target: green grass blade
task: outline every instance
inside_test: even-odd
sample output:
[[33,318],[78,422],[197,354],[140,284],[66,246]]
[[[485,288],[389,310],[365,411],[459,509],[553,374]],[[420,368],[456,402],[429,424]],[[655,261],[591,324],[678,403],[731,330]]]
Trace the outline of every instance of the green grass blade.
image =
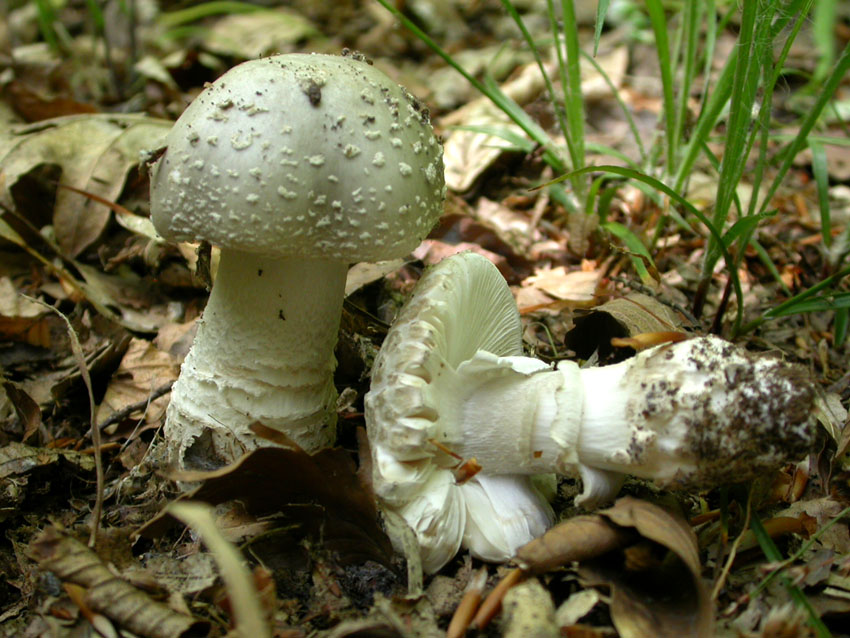
[[[681,30],[683,42],[681,73],[677,82],[677,91],[675,109],[675,119],[672,128],[673,137],[669,143],[671,148],[670,153],[674,161],[678,160],[680,143],[684,137],[687,120],[690,94],[696,70],[697,52],[697,45],[700,38],[700,23],[702,3],[694,1],[695,2],[685,2],[682,14],[682,25]],[[674,164],[668,166],[667,172],[674,171]]]
[[[530,33],[527,29],[523,20],[510,0],[501,0],[502,4],[506,11],[514,21],[526,42],[538,67],[544,82],[545,87],[560,127],[564,133],[571,159],[574,164],[576,157],[573,142],[570,137],[570,130],[561,101],[556,93],[550,77],[545,67],[539,48]],[[555,49],[559,50],[558,38],[556,33],[555,42]],[[548,1],[551,6],[551,0]]]
[[207,17],[215,15],[248,13],[262,11],[269,11],[266,8],[245,2],[241,2],[237,0],[214,0],[185,8],[160,14],[157,20],[159,24],[167,28],[172,28],[192,23]]
[[648,160],[647,153],[636,124],[628,106],[626,104],[617,88],[613,83],[608,75],[595,59],[582,51],[582,56],[590,63],[603,79],[611,91],[629,127],[630,131],[637,146],[640,156],[640,163],[646,167]]
[[783,280],[781,274],[766,250],[755,238],[750,238],[749,244],[756,252],[759,258],[786,295],[792,295],[791,291]]
[[850,309],[842,308],[835,311],[833,334],[834,332],[834,347],[839,348],[843,346],[847,340],[848,330],[848,324],[850,324]]
[[42,37],[52,51],[56,52],[60,51],[60,44],[55,32],[55,26],[57,19],[52,3],[48,0],[35,0],[37,24]]
[[[829,145],[838,146],[850,147],[850,137],[845,138],[825,135],[810,135],[806,137],[809,142],[813,141],[820,144],[827,146]],[[793,134],[783,133],[772,133],[769,139],[782,142],[788,142],[793,141],[797,136]]]
[[646,6],[655,38],[655,46],[660,69],[663,93],[663,110],[665,122],[666,140],[666,162],[668,167],[674,167],[676,163],[673,153],[674,149],[672,145],[675,138],[676,107],[674,99],[672,69],[674,64],[671,59],[667,31],[667,25],[664,8],[660,0],[646,0]]
[[[702,76],[705,80],[705,88],[701,91],[699,112],[703,112],[707,100],[710,93],[708,81],[712,74],[712,67],[714,59],[718,29],[717,11],[714,0],[705,0],[705,14],[708,18],[704,20],[704,29],[702,58],[703,58]],[[670,167],[667,172],[672,172],[674,167]]]
[[[748,141],[751,137],[752,110],[759,82],[759,61],[761,57],[756,46],[757,29],[760,22],[758,8],[758,2],[743,3],[740,29],[737,43],[740,54],[737,61],[733,83],[723,159],[721,163],[713,220],[716,227],[721,228],[725,225],[729,210],[747,158]],[[704,263],[703,272],[704,276],[710,273],[708,264]]]
[[[802,591],[784,576],[779,576],[794,601],[807,612],[809,625],[814,629],[818,638],[832,638],[829,630],[819,617],[810,602]],[[765,556],[772,562],[782,562],[782,556],[760,520],[756,515],[751,517],[751,528]]]
[[[692,215],[701,221],[719,247],[727,267],[728,275],[732,282],[738,304],[742,306],[743,294],[739,277],[732,258],[727,249],[718,230],[708,218],[681,195],[657,179],[633,169],[609,165],[587,167],[574,171],[573,174],[584,174],[596,171],[611,173],[643,183],[666,195]],[[570,179],[572,174],[565,174],[535,188],[541,188]]]
[[651,256],[648,250],[638,236],[625,226],[617,222],[610,221],[599,226],[621,240],[626,246],[632,254],[629,257],[642,282],[648,285],[654,285],[658,282],[652,276],[646,264],[649,264],[656,273],[657,269]]
[[[570,128],[570,135],[574,147],[572,156],[573,170],[585,167],[585,130],[584,125],[585,117],[584,102],[581,85],[580,54],[578,27],[575,13],[574,0],[561,0],[564,46],[566,52],[565,69],[566,83],[563,88],[565,93],[565,107]],[[585,181],[573,182],[579,202],[584,198]]]
[[86,5],[88,14],[94,25],[97,33],[103,33],[105,26],[105,20],[99,4],[96,0],[86,0]]
[[675,190],[682,191],[685,183],[692,171],[694,165],[702,147],[709,139],[718,119],[731,95],[735,69],[738,57],[738,49],[736,48],[729,57],[715,85],[711,91],[698,118],[697,123],[683,152],[683,157],[679,163],[674,183]]
[[490,77],[485,77],[484,82],[478,80],[463,67],[447,52],[426,33],[387,0],[377,0],[381,5],[437,55],[461,75],[477,90],[486,97],[524,131],[527,135],[544,149],[544,159],[555,170],[560,172],[566,170],[566,166],[558,153],[552,150],[556,146],[546,132],[518,105],[506,95]]
[[838,0],[819,0],[815,6],[812,21],[812,39],[818,52],[818,61],[813,76],[815,83],[827,76],[829,69],[835,61],[836,54],[835,33],[835,25],[838,20]]
[[533,152],[537,146],[534,142],[523,136],[511,130],[496,126],[480,125],[460,125],[449,127],[453,130],[461,130],[479,133],[505,140],[513,146],[513,148],[507,148],[504,150],[514,150],[529,153]]
[[828,249],[832,245],[831,228],[831,215],[829,199],[829,180],[827,160],[825,149],[823,145],[809,139],[808,144],[812,154],[812,169],[816,184],[820,214],[822,241]]
[[627,155],[621,151],[612,147],[599,143],[590,142],[586,144],[586,150],[600,155],[612,157],[622,162],[626,165],[636,170],[640,169],[640,165]]
[[812,312],[833,311],[833,310],[850,308],[850,292],[830,294],[814,297],[800,301],[788,307],[781,311],[771,312],[770,318],[776,318],[798,314],[803,314]]
[[789,146],[780,166],[762,204],[762,208],[766,207],[784,179],[796,156],[806,145],[808,135],[814,127],[827,103],[831,100],[840,83],[850,70],[850,42],[843,49],[841,56],[822,86],[820,94],[804,119],[796,136]]
[[596,57],[598,50],[598,45],[601,37],[601,33],[610,3],[610,0],[599,0],[597,7],[594,34],[594,41],[593,56]]
[[784,302],[764,312],[761,317],[750,322],[740,329],[739,334],[748,332],[758,327],[766,321],[777,317],[786,316],[795,312],[788,310],[801,306],[803,302],[823,291],[827,290],[834,284],[850,274],[850,265],[844,268]]

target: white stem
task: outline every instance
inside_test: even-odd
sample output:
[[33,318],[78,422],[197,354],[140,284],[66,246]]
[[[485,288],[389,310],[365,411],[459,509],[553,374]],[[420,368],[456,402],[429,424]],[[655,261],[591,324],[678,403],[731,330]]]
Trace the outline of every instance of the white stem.
[[584,369],[565,361],[556,371],[528,357],[498,357],[481,352],[457,367],[457,377],[448,376],[438,382],[453,387],[455,398],[440,406],[439,441],[464,458],[476,457],[486,474],[530,474],[551,472],[583,476],[584,492],[576,502],[589,506],[615,496],[625,474],[651,479],[665,487],[705,486],[749,478],[807,452],[813,436],[808,410],[814,396],[810,385],[796,368],[777,360],[757,358],[721,340],[707,337],[651,349],[617,365]]
[[333,351],[337,337],[347,268],[344,262],[311,259],[274,259],[231,250],[222,250],[217,277],[192,347],[183,364],[180,377],[173,387],[165,431],[169,456],[183,467],[215,466],[230,461],[261,444],[249,428],[255,421],[280,431],[310,452],[332,443],[335,426],[333,371],[336,364]]
[[497,357],[479,351],[475,357],[457,368],[461,379],[451,382],[464,392],[455,416],[445,419],[446,423],[457,424],[458,429],[447,434],[444,440],[451,449],[463,457],[475,457],[487,474],[536,474],[550,472],[572,474],[578,471],[577,444],[581,422],[582,390],[577,365],[568,363],[555,371],[538,360],[527,357]]

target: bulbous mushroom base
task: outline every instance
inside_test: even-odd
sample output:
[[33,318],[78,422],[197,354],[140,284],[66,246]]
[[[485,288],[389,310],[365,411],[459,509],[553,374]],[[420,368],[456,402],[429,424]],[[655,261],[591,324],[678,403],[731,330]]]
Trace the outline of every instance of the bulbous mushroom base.
[[335,437],[334,345],[337,337],[347,267],[344,263],[326,260],[277,260],[235,251],[222,251],[218,275],[194,342],[182,366],[180,376],[173,388],[164,431],[168,462],[182,469],[213,469],[233,461],[249,450],[271,443],[257,437],[250,428],[256,421],[280,432],[310,453],[332,444]]

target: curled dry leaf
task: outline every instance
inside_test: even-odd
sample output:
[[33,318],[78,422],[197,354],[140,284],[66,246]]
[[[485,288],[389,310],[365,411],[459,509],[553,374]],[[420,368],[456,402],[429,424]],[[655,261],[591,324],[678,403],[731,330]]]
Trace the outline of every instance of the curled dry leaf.
[[656,505],[629,497],[618,499],[614,506],[597,514],[569,519],[520,549],[515,559],[522,569],[535,574],[544,572],[574,560],[580,563],[579,575],[591,586],[605,586],[611,589],[611,615],[615,626],[622,638],[681,636],[708,637],[712,630],[712,608],[710,598],[701,578],[697,541],[687,522]]
[[90,609],[110,618],[122,627],[138,635],[153,638],[172,638],[199,634],[207,624],[175,612],[165,605],[152,600],[148,595],[114,574],[100,559],[96,553],[79,541],[54,527],[48,527],[30,545],[28,555],[37,561],[42,570],[53,572],[59,579],[87,589],[83,599]]
[[590,559],[633,543],[640,538],[633,530],[611,525],[609,521],[597,514],[579,516],[569,519],[554,527],[540,537],[530,542],[518,550],[515,560],[524,571],[534,574],[545,573],[566,564]]
[[653,297],[639,293],[631,293],[597,306],[583,316],[574,319],[575,326],[566,334],[565,345],[576,353],[581,359],[588,359],[597,349],[602,360],[608,358],[614,350],[610,339],[617,338],[631,338],[643,333],[683,332],[683,323],[681,318],[676,312]]
[[[280,513],[300,523],[300,529],[321,539],[327,549],[338,552],[340,563],[356,564],[370,559],[388,567],[391,563],[393,553],[388,539],[378,524],[377,511],[372,497],[360,483],[350,454],[341,448],[325,449],[311,456],[301,449],[260,448],[242,457],[233,464],[213,472],[181,472],[179,480],[204,482],[201,486],[185,494],[184,498],[216,505],[231,500],[239,500],[244,504],[246,511],[255,516]],[[163,534],[173,522],[167,511],[160,514],[138,531],[140,536],[153,537]]]

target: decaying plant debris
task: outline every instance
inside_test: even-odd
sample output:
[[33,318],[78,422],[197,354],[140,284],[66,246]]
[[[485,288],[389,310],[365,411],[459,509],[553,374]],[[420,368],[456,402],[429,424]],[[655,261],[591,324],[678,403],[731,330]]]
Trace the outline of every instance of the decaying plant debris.
[[[711,3],[612,2],[597,33],[595,3],[440,0],[250,3],[222,8],[219,3],[6,1],[0,32],[0,636],[225,636],[326,637],[515,636],[840,636],[850,619],[850,463],[848,334],[850,216],[847,123],[850,17],[843,6],[802,17],[807,2]],[[173,122],[207,84],[244,60],[280,53],[341,53],[345,48],[410,90],[418,117],[429,118],[443,143],[448,192],[439,224],[406,259],[350,269],[336,351],[337,445],[311,454],[257,422],[249,430],[274,442],[226,466],[204,465],[191,472],[164,464],[156,449],[173,385],[194,337],[219,261],[218,247],[162,241],[149,221],[149,170]],[[574,506],[582,482],[572,478],[539,483],[559,523],[504,565],[489,565],[461,552],[433,575],[422,569],[415,534],[376,502],[363,412],[372,366],[389,327],[426,267],[465,249],[489,259],[508,283],[521,318],[522,350],[545,366],[566,360],[588,367],[617,363],[661,342],[714,332],[758,356],[781,358],[803,374],[817,434],[814,453],[743,484],[670,492],[640,479],[627,479],[616,502],[593,512]],[[564,55],[577,45],[590,57],[565,68],[551,49],[555,24]],[[469,73],[469,83],[407,27],[419,28]],[[473,459],[458,458],[453,479],[467,481],[481,468]],[[516,10],[541,55],[540,65],[510,12]],[[736,86],[732,108],[714,101],[726,82]]]

